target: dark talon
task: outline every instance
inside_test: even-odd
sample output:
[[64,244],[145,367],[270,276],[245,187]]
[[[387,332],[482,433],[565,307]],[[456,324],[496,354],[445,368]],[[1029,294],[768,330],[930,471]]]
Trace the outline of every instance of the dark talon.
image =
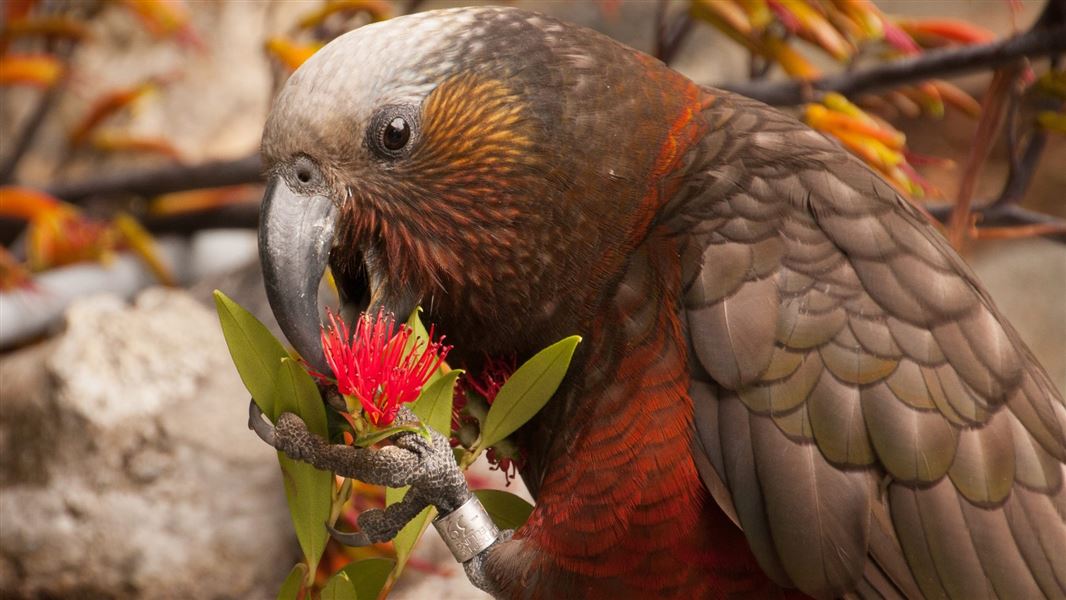
[[367,546],[372,544],[368,535],[364,532],[343,532],[336,529],[326,522],[326,527],[333,539],[346,546],[354,547]]
[[253,399],[250,401],[248,426],[265,442],[271,446],[276,448],[275,439],[275,428],[266,419],[264,414]]

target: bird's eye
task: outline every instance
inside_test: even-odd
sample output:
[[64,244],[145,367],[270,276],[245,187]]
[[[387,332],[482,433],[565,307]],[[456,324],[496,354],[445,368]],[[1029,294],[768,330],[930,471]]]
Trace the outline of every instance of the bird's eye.
[[367,130],[366,142],[370,149],[383,158],[390,159],[400,158],[411,152],[411,148],[418,139],[418,107],[407,105],[390,105],[384,107],[373,117]]
[[382,143],[385,148],[392,151],[399,151],[405,146],[410,138],[410,127],[406,120],[402,117],[398,116],[389,121],[384,130],[382,136]]

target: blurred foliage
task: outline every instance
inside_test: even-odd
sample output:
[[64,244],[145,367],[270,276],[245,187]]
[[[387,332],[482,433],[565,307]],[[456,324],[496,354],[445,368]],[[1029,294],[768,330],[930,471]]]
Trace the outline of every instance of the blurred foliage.
[[[865,66],[994,40],[992,33],[964,21],[944,18],[902,19],[887,15],[869,0],[688,0],[680,17],[684,25],[701,24],[715,28],[749,52],[749,74],[754,80],[779,75],[807,82],[825,76],[827,63],[834,72],[852,72]],[[80,74],[71,72],[72,57],[83,46],[98,43],[92,24],[106,13],[123,12],[155,39],[189,53],[208,52],[190,17],[191,3],[181,0],[89,0],[74,2],[7,0],[0,8],[0,88],[22,87],[36,91],[42,110]],[[989,119],[982,145],[992,144],[1002,119],[993,119],[972,96],[947,80],[929,79],[880,93],[848,98],[836,93],[811,93],[811,101],[800,108],[800,115],[811,127],[833,137],[885,177],[909,199],[940,196],[921,175],[923,166],[948,162],[915,152],[894,123],[899,117],[941,119],[951,110],[975,119]],[[90,216],[83,209],[36,189],[12,185],[0,187],[0,216],[26,222],[22,243],[10,250],[0,248],[0,291],[33,288],[33,273],[82,261],[108,262],[115,252],[129,250],[139,255],[162,282],[173,283],[150,235],[132,215],[116,211],[109,219]],[[98,155],[151,155],[168,164],[180,164],[183,156],[172,140],[137,134],[129,125],[134,110],[163,96],[182,73],[168,71],[104,93],[85,102],[81,115],[66,133],[68,152]],[[398,5],[380,0],[325,0],[312,3],[284,31],[263,40],[263,51],[273,65],[278,85],[326,43],[351,29],[396,16]],[[338,582],[331,588],[378,589],[390,587],[399,568],[434,569],[405,552],[398,567],[393,543],[345,549],[330,540],[323,552],[316,541],[304,543],[323,555],[295,569],[286,588],[297,593],[313,581],[315,590],[323,590],[335,573],[344,570],[348,583]],[[1026,68],[1000,92],[1013,98],[1012,130],[1018,139],[1066,133],[1066,75],[1060,68],[1036,78]],[[249,203],[254,196],[249,185],[190,189],[147,199],[144,217],[172,217]],[[384,489],[355,482],[332,481],[331,521],[355,529],[358,512],[387,502]],[[455,431],[461,459],[491,451],[507,460],[518,459],[506,453],[507,428],[492,420],[489,435],[501,443],[491,449],[482,443],[480,425],[495,404],[474,402],[465,413],[467,432]],[[968,214],[969,197],[958,230],[972,238],[1013,238],[1063,231],[1059,224],[1012,227],[979,227]],[[619,19],[619,0],[594,0],[605,20]],[[525,508],[508,499],[498,513],[514,520]],[[348,567],[354,561],[387,575],[361,578],[362,568]],[[20,135],[32,140],[39,124],[30,117]],[[28,144],[17,144],[8,177]],[[665,12],[657,36],[664,36]],[[677,27],[679,38],[690,28]],[[301,542],[315,536],[304,531]]]
[[[172,286],[176,283],[169,269],[161,259],[152,237],[138,222],[126,213],[119,212],[110,220],[104,221],[86,216],[79,208],[39,191],[15,186],[0,186],[0,216],[26,220],[25,264],[14,261],[18,268],[0,269],[0,290],[27,287],[26,273],[43,271],[56,267],[87,261],[109,262],[116,251],[129,250],[138,255],[161,283]],[[11,261],[11,254],[5,251],[5,260]]]

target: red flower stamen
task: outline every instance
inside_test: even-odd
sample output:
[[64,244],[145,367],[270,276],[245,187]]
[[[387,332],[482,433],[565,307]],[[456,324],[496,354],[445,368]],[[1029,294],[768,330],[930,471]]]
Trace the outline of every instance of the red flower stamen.
[[[478,373],[467,373],[458,382],[454,389],[452,424],[452,431],[457,432],[465,422],[473,420],[461,413],[467,402],[467,391],[473,392],[485,399],[487,403],[491,406],[496,396],[503,385],[516,369],[516,358],[512,356],[508,359],[486,357],[486,362]],[[453,447],[459,445],[458,438],[452,437]]]
[[340,394],[358,399],[369,421],[377,427],[388,426],[393,422],[401,405],[416,400],[425,383],[445,359],[452,346],[443,345],[443,337],[433,342],[434,330],[431,326],[428,340],[417,339],[411,351],[405,351],[414,331],[404,323],[397,328],[394,318],[381,310],[374,319],[365,313],[356,321],[354,337],[345,323],[329,312],[329,327],[322,327],[321,338],[326,361],[333,372]]

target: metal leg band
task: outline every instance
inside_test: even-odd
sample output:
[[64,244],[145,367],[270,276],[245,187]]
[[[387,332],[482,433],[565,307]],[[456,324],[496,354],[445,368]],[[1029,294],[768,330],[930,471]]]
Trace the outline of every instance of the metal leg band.
[[437,531],[452,552],[458,562],[464,563],[476,556],[495,542],[500,532],[476,496],[471,495],[469,499],[453,511],[434,520],[433,523]]

